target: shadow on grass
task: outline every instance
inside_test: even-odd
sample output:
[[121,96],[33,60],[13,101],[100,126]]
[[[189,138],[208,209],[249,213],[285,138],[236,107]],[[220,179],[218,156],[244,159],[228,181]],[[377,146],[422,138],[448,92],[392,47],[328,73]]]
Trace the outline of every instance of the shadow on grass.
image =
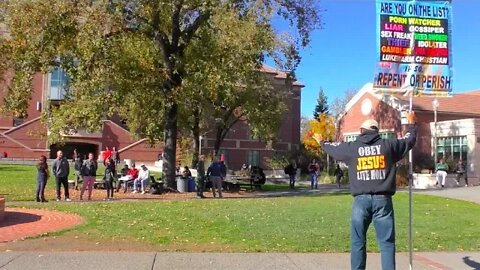
[[314,197],[335,196],[339,196],[350,195],[351,193],[347,190],[324,191],[319,192],[317,191],[303,190],[299,190],[299,191],[277,192],[268,192],[257,194],[251,194],[253,195],[249,198],[263,198],[276,197],[274,198],[281,197]]
[[[223,192],[224,196],[223,199],[241,199],[264,198],[268,198],[291,197],[314,197],[337,196],[343,196],[352,194],[348,189],[340,189],[342,190],[334,189],[313,190],[306,188],[304,189],[293,189],[269,191],[255,190],[247,191],[243,191],[247,193],[243,193],[241,197],[228,197],[229,192]],[[208,199],[213,199],[212,197]]]
[[468,266],[471,267],[472,267],[473,270],[480,270],[480,263],[473,260],[471,260],[469,256],[466,256],[462,258],[464,263]]

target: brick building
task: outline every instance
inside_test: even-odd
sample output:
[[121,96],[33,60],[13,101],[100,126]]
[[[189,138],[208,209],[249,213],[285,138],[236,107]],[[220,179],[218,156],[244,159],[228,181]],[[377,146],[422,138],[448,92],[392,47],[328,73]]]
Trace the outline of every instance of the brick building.
[[[276,143],[271,146],[252,137],[250,133],[250,129],[247,122],[237,122],[231,129],[222,144],[219,152],[223,155],[228,166],[232,169],[239,169],[243,164],[258,165],[267,168],[266,159],[272,157],[275,152],[285,152],[299,149],[300,145],[300,114],[301,90],[304,86],[298,82],[293,82],[292,89],[288,104],[288,109],[284,115],[281,127],[278,133]],[[263,66],[262,71],[273,80],[274,87],[278,89],[286,87],[285,82],[287,73],[281,72],[277,72],[272,68],[267,66]],[[202,152],[207,153],[212,153],[215,141],[213,134],[207,134],[207,136],[202,142]]]
[[[437,151],[437,158],[443,157],[451,162],[461,159],[467,162],[468,175],[472,182],[478,184],[480,176],[480,105],[480,91],[473,91],[445,97],[421,96],[413,98],[413,109],[416,113],[418,128],[417,143],[413,150],[413,157],[414,167],[416,171],[433,169],[433,163],[434,151]],[[402,128],[400,121],[401,110],[409,110],[409,97],[398,95],[384,95],[373,90],[373,85],[368,83],[347,103],[344,114],[340,118],[338,124],[338,140],[349,141],[355,140],[359,133],[359,127],[363,121],[369,118],[373,118],[379,122],[381,137],[390,138],[401,136]],[[435,123],[434,99],[438,100],[437,115],[437,122]]]
[[[164,146],[151,147],[145,139],[134,138],[122,123],[115,119],[106,119],[102,121],[102,129],[96,133],[88,133],[83,130],[76,130],[65,136],[66,143],[60,146],[50,144],[45,136],[48,132],[48,127],[41,122],[41,112],[46,109],[45,104],[59,102],[64,99],[67,76],[61,69],[54,69],[50,74],[36,74],[32,83],[32,96],[28,110],[28,117],[21,119],[17,119],[10,117],[0,116],[0,153],[7,152],[10,158],[35,159],[42,155],[53,158],[57,149],[62,149],[69,158],[73,153],[73,149],[77,148],[82,153],[93,152],[97,155],[106,147],[115,147],[119,150],[122,159],[132,159],[136,161],[153,162],[162,150]],[[278,143],[271,147],[250,137],[248,124],[244,122],[238,122],[228,134],[222,146],[221,151],[224,155],[230,168],[237,169],[244,163],[265,166],[263,158],[271,156],[275,151],[284,151],[299,148],[300,138],[300,101],[302,85],[296,81],[293,85],[287,111],[284,118],[278,137]],[[275,88],[285,87],[286,74],[265,66],[261,69],[265,76],[271,77]],[[211,151],[215,140],[207,134],[202,141],[202,152]],[[0,84],[0,106],[6,93],[2,90],[5,86]]]

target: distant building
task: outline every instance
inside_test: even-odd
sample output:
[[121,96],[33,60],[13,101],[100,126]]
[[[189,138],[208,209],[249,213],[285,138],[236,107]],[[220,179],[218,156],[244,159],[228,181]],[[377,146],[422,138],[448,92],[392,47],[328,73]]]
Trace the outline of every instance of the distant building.
[[[434,120],[433,96],[413,97],[413,109],[416,113],[418,126],[418,134],[417,143],[413,150],[413,158],[414,166],[417,171],[423,170],[432,170],[434,165],[433,159],[435,150],[438,158],[444,158],[453,162],[461,159],[467,162],[467,168],[470,183],[479,184],[480,168],[480,90],[456,94],[449,97],[438,97],[437,120],[436,127]],[[348,103],[338,122],[339,140],[354,141],[359,134],[359,127],[363,121],[369,118],[373,118],[379,122],[381,137],[390,138],[401,136],[402,128],[400,121],[401,110],[409,110],[409,97],[398,95],[384,95],[373,90],[373,86],[370,82],[364,86]],[[437,139],[436,150],[434,141],[435,135]]]
[[[45,103],[60,104],[65,97],[65,89],[67,82],[67,75],[60,69],[54,69],[50,74],[35,74],[32,84],[32,96],[28,110],[28,117],[20,119],[0,116],[0,152],[7,152],[10,158],[37,159],[41,154],[54,159],[57,149],[62,149],[67,157],[71,158],[75,148],[81,153],[85,154],[91,152],[98,156],[105,147],[116,147],[120,154],[122,159],[131,159],[137,161],[152,162],[157,160],[158,155],[163,149],[163,144],[153,148],[148,144],[147,140],[134,138],[123,123],[118,118],[106,119],[102,121],[102,129],[95,133],[89,133],[84,130],[73,130],[65,136],[66,141],[64,145],[59,146],[49,143],[46,137],[49,128],[40,121],[41,111],[46,110]],[[300,140],[300,101],[302,84],[294,82],[292,88],[290,101],[278,137],[278,142],[270,148],[265,144],[251,137],[247,123],[239,122],[232,128],[222,145],[220,152],[224,155],[227,165],[233,169],[239,169],[243,163],[265,166],[264,161],[266,157],[271,157],[275,151],[286,151],[299,148]],[[286,87],[286,74],[264,65],[262,72],[273,79],[275,88]],[[210,133],[202,139],[202,153],[209,153],[213,150],[214,138]],[[0,106],[5,95],[4,91],[0,91]],[[0,90],[5,86],[0,84]]]

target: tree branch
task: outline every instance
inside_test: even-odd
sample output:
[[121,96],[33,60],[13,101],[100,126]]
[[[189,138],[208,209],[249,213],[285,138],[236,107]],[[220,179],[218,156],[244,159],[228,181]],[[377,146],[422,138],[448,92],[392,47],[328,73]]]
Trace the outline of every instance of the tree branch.
[[174,10],[172,16],[172,32],[171,45],[176,48],[178,47],[180,38],[182,34],[181,30],[180,29],[180,14],[183,4],[183,0],[177,0],[174,6]]
[[204,13],[201,13],[195,21],[188,27],[183,31],[182,36],[183,40],[183,44],[181,46],[182,51],[191,41],[194,35],[199,28],[206,22],[210,19],[211,13],[209,10]]

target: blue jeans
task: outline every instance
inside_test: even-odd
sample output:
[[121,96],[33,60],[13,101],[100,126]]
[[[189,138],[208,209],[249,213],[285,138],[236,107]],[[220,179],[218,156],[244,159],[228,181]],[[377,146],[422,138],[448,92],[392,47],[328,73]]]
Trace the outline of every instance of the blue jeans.
[[145,192],[146,188],[147,181],[149,180],[148,178],[142,179],[138,178],[134,180],[133,187],[134,191],[138,191],[138,185],[139,181],[141,185],[141,191],[144,192]]
[[318,177],[316,173],[310,173],[311,183],[311,188],[314,189],[314,188],[317,189],[318,185]]
[[44,193],[47,182],[47,178],[46,174],[39,174],[37,177],[37,183],[36,198],[37,200],[45,198]]
[[373,221],[376,233],[376,237],[380,247],[381,253],[381,262],[383,270],[395,270],[395,236],[394,213],[391,196],[379,195],[359,195],[354,197],[354,201],[351,216],[351,270],[364,270],[366,266],[366,235],[369,225]]

